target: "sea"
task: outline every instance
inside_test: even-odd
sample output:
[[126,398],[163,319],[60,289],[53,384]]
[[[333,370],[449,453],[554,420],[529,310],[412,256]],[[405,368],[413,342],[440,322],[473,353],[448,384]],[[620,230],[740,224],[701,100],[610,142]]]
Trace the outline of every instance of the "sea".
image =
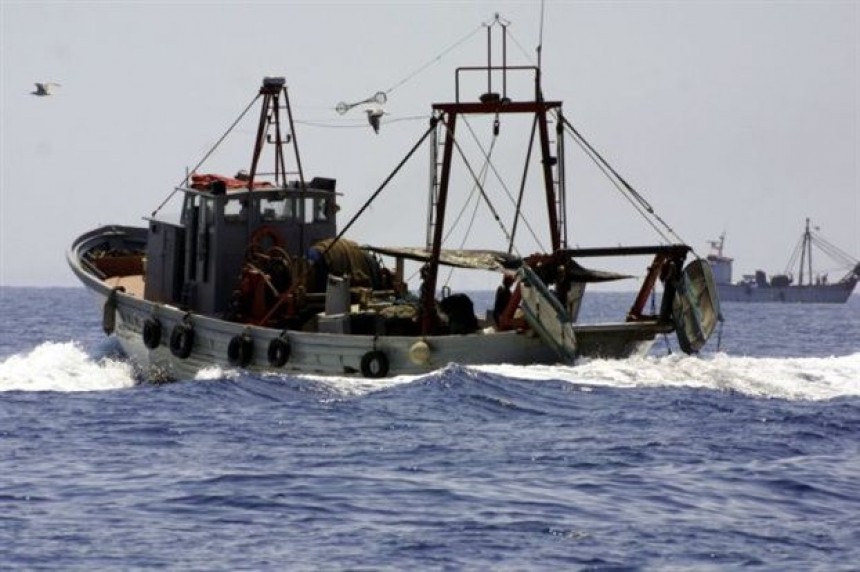
[[[0,570],[596,570],[860,570],[860,295],[843,305],[723,304],[723,326],[698,356],[682,355],[674,338],[659,339],[647,357],[617,361],[585,359],[573,366],[448,365],[428,375],[372,380],[253,374],[212,368],[194,378],[160,385],[140,379],[115,342],[102,333],[100,308],[83,288],[0,288]],[[631,296],[613,292],[588,292],[581,315],[585,322],[623,316]],[[475,293],[476,306],[488,306],[493,293]]]

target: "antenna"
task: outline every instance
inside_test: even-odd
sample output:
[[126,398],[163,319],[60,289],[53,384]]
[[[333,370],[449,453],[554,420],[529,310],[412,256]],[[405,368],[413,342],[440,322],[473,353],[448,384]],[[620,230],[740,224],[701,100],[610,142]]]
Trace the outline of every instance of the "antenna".
[[541,0],[540,14],[539,33],[539,40],[538,45],[536,49],[537,55],[537,63],[538,71],[541,71],[543,34],[544,26],[545,4],[545,0]]

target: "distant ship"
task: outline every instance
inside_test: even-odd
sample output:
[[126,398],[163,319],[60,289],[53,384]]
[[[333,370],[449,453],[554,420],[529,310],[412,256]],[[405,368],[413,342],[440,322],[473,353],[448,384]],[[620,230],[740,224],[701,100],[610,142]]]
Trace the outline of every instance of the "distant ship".
[[[730,302],[775,302],[798,303],[845,303],[860,280],[860,262],[826,240],[818,234],[810,230],[810,221],[807,217],[805,231],[793,252],[788,268],[798,264],[798,278],[796,284],[792,272],[774,275],[769,279],[764,271],[758,270],[752,275],[744,275],[741,281],[732,284],[732,258],[723,255],[725,232],[718,239],[710,242],[713,252],[706,257],[711,266],[721,301]],[[836,282],[830,282],[826,273],[813,273],[812,264],[813,247],[838,263],[840,268],[848,268],[848,273]]]

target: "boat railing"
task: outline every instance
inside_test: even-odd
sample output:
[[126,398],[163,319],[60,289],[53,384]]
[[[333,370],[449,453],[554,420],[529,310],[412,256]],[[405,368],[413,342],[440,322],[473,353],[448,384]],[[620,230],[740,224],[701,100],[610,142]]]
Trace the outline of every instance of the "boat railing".
[[[457,104],[461,102],[461,72],[483,72],[487,74],[487,90],[481,97],[482,103],[486,103],[505,102],[510,101],[507,92],[507,71],[524,72],[533,71],[535,86],[539,80],[540,71],[536,66],[524,65],[513,66],[503,65],[501,66],[468,66],[458,67],[455,72],[455,95]],[[493,79],[494,72],[502,77],[502,89],[501,93],[493,91]]]

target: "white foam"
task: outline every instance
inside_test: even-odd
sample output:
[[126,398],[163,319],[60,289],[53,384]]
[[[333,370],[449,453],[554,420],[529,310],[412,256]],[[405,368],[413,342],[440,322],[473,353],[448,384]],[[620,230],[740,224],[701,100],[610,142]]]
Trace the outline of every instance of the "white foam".
[[0,391],[57,391],[64,392],[87,391],[99,391],[126,388],[135,385],[135,381],[132,366],[128,363],[107,358],[95,361],[75,342],[58,343],[45,342],[26,354],[16,354],[0,362]]
[[219,366],[210,366],[197,371],[194,377],[194,381],[212,381],[224,379],[228,379],[235,380],[238,375],[238,370],[226,370]]
[[755,397],[778,398],[797,400],[823,400],[846,396],[860,396],[860,352],[849,356],[818,358],[767,358],[737,357],[720,354],[705,358],[676,355],[661,357],[632,358],[625,360],[589,360],[572,367],[558,366],[516,366],[508,365],[476,366],[478,370],[522,379],[545,380],[560,380],[583,385],[615,387],[687,387],[734,391]]
[[[703,358],[677,354],[664,357],[648,357],[623,360],[584,360],[574,366],[547,366],[484,365],[461,368],[464,373],[480,371],[525,380],[562,380],[576,385],[587,391],[589,387],[641,388],[646,387],[686,387],[738,392],[755,397],[800,400],[823,400],[846,396],[860,396],[860,353],[841,357],[771,358],[741,357],[718,354]],[[129,363],[108,358],[94,360],[75,342],[60,343],[46,342],[27,353],[14,355],[0,362],[0,391],[97,391],[126,388],[135,385],[133,369]],[[404,375],[381,379],[304,375],[298,377],[319,381],[346,395],[359,396],[414,382],[428,376],[422,375]],[[212,367],[200,371],[194,378],[200,380],[236,379],[240,370]],[[428,375],[438,375],[443,369]]]
[[296,376],[302,379],[313,380],[324,384],[346,396],[360,396],[388,389],[393,387],[410,383],[422,378],[428,375],[404,375],[375,379],[359,377],[349,377],[314,375],[303,374]]
[[646,357],[621,360],[582,360],[574,366],[531,365],[527,366],[507,365],[449,366],[426,375],[404,375],[382,379],[305,375],[298,377],[319,381],[345,395],[359,396],[410,383],[426,377],[439,375],[449,367],[455,367],[463,373],[485,372],[525,380],[560,380],[579,386],[584,392],[593,387],[635,388],[684,387],[737,392],[754,397],[799,400],[823,400],[846,396],[860,396],[860,353],[849,356],[821,358],[768,358],[736,357],[720,354],[707,357],[694,357],[678,354],[662,357]]

